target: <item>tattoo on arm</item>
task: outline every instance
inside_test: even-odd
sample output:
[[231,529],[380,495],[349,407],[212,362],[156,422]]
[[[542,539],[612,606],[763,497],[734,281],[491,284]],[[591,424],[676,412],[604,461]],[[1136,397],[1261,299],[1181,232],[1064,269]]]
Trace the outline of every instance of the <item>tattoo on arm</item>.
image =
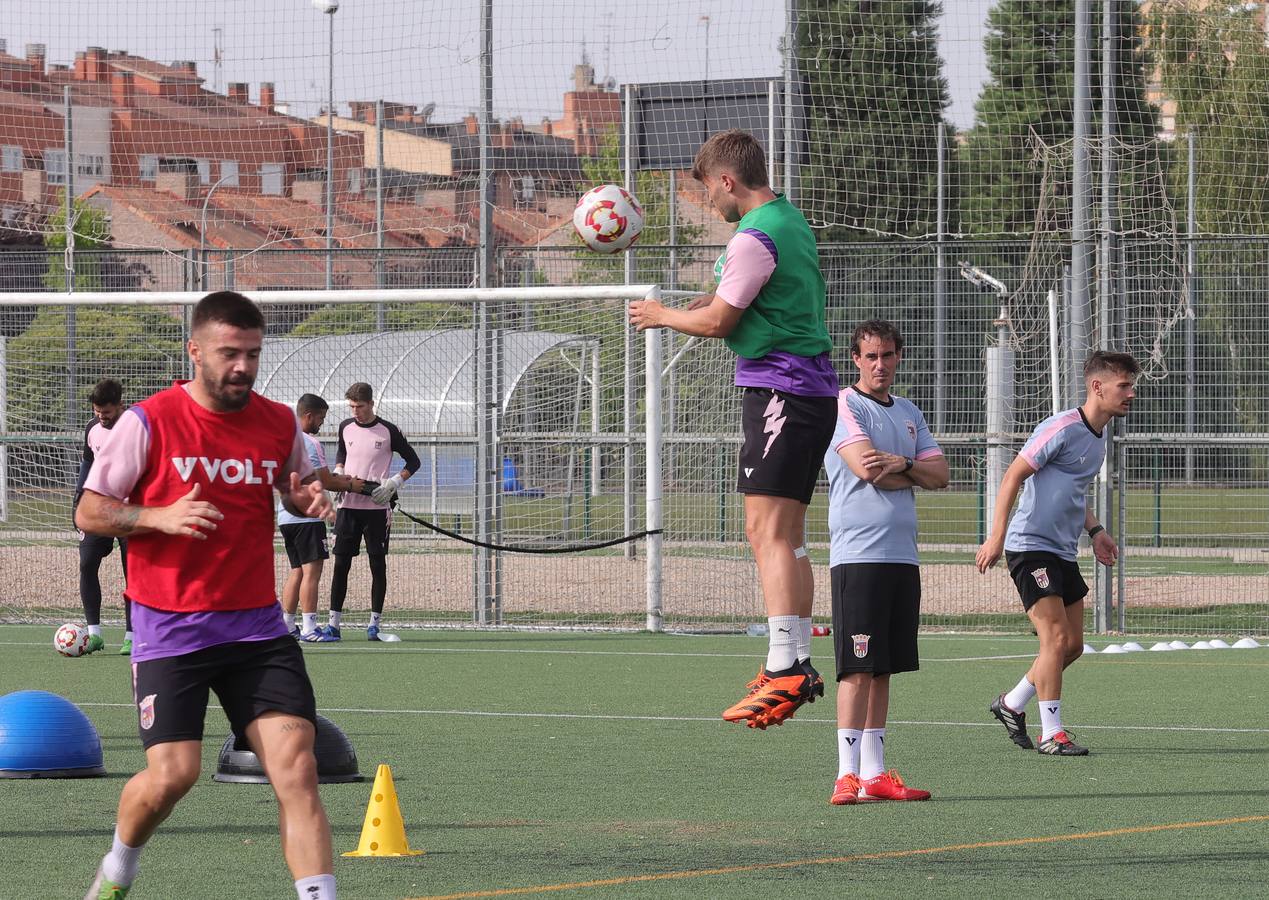
[[107,519],[111,527],[130,534],[136,528],[140,515],[140,508],[126,504],[116,503],[109,506],[107,513]]

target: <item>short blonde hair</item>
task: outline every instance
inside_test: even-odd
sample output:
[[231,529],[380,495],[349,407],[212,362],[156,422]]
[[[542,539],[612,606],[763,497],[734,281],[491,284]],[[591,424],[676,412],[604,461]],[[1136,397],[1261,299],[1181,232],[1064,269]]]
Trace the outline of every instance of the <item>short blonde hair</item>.
[[739,129],[732,129],[714,134],[699,149],[693,162],[692,177],[700,182],[724,168],[730,169],[744,186],[751,189],[767,187],[768,181],[765,156],[762,146],[752,134]]

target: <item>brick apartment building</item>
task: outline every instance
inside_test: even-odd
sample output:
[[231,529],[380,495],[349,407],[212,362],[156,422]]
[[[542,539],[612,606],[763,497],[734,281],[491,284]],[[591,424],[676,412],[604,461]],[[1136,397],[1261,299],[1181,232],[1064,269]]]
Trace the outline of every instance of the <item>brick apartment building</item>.
[[[221,182],[216,190],[268,196],[289,196],[296,180],[325,177],[327,140],[324,129],[308,121],[274,112],[273,85],[260,84],[257,103],[250,102],[247,84],[231,83],[225,96],[205,89],[192,61],[166,65],[122,52],[93,47],[76,54],[73,66],[47,65],[43,45],[29,44],[24,59],[0,51],[0,206],[20,204],[51,204],[66,180],[64,87],[70,86],[74,151],[74,186],[77,196],[99,184],[158,189],[163,175],[192,173],[200,190]],[[358,136],[339,134],[335,141],[335,185],[346,185],[362,159]]]

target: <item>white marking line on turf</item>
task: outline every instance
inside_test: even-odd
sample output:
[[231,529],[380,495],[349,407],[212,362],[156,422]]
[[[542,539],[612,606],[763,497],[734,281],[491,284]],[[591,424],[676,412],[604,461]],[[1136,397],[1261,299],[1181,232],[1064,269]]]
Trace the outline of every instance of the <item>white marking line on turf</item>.
[[[720,717],[655,716],[464,710],[362,708],[321,707],[320,713],[361,713],[383,715],[454,716],[500,718],[534,718],[568,720],[580,720],[720,723]],[[1072,729],[1254,734],[1269,734],[1269,728],[1238,728],[1182,726],[1106,725],[1070,724]],[[999,728],[998,723],[944,721],[890,720],[893,725],[937,727],[970,727]],[[82,702],[75,704],[81,707],[100,708],[132,708],[132,704]],[[808,718],[798,717],[795,722],[808,724],[835,725],[836,721],[832,719]],[[208,708],[219,708],[214,702]]]
[[[616,651],[552,649],[505,648],[421,647],[404,646],[394,648],[392,652],[427,653],[486,653],[542,655],[693,658],[750,659],[761,653],[703,653],[656,651]],[[1034,653],[950,658],[923,658],[922,662],[954,662],[1004,660],[1030,658],[1035,657]],[[338,647],[324,646],[311,652],[326,653],[336,650],[341,653],[382,653],[381,648],[348,646],[340,642]],[[45,646],[45,642],[0,642],[0,646]]]

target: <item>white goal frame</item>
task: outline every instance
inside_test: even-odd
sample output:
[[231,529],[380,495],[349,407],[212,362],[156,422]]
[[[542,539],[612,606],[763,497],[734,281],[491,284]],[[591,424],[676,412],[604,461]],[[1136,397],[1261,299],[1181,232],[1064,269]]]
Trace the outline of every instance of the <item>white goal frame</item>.
[[[262,306],[278,304],[370,304],[435,302],[439,303],[487,305],[518,301],[660,300],[663,294],[658,284],[590,286],[544,286],[517,288],[244,291],[240,292]],[[646,529],[646,629],[657,633],[663,630],[663,568],[662,377],[662,343],[658,329],[644,331],[645,375],[644,443],[646,455],[644,529],[635,528],[632,495],[627,491],[626,534]],[[19,307],[144,306],[191,307],[206,295],[207,291],[187,292],[0,292],[0,306]],[[626,368],[627,408],[625,425],[627,480],[633,460],[632,444],[639,436],[632,427],[633,389],[630,366]],[[492,551],[477,547],[477,591],[482,590],[479,572],[492,570]],[[630,360],[634,351],[634,331],[625,326],[626,360]],[[0,486],[8,475],[4,456],[0,456]],[[486,433],[487,451],[492,454],[496,436]],[[0,391],[0,426],[4,423],[5,410]],[[477,624],[500,624],[496,621],[484,621],[478,610]]]

